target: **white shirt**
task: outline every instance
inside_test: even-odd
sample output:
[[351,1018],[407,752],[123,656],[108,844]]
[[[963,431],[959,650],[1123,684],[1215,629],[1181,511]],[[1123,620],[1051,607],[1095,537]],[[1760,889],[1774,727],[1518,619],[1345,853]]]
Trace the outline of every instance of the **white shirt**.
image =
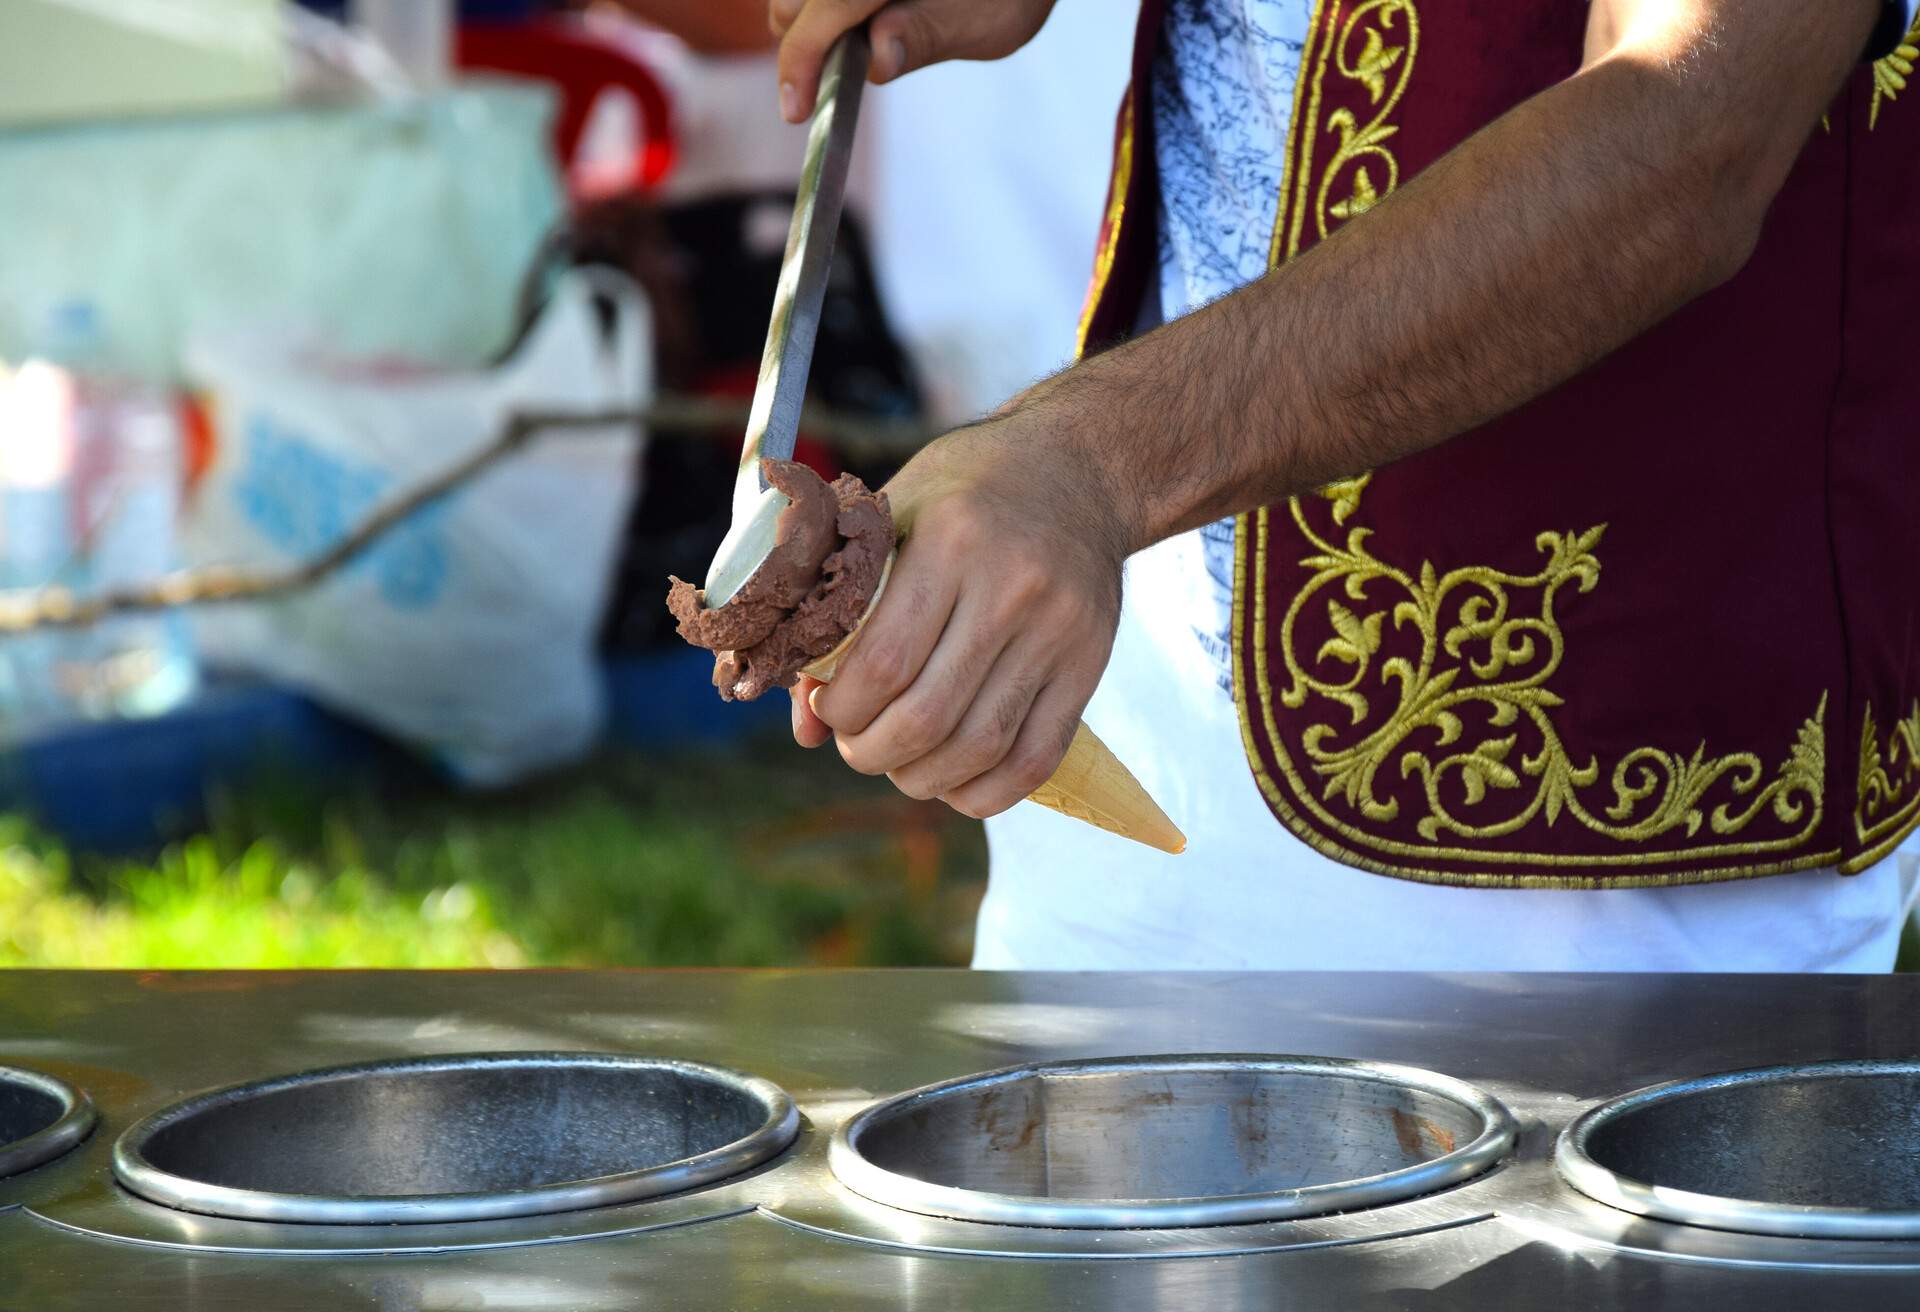
[[1072,358],[1078,314],[1097,235],[1094,222],[1106,190],[1113,107],[1124,92],[1133,31],[1113,0],[1059,0],[1038,37],[1006,60],[944,62],[872,91],[871,116],[863,110],[861,137],[873,154],[872,247],[891,326],[911,353],[928,393],[929,410],[940,423],[969,422]]
[[[1170,857],[1026,803],[988,823],[993,873],[980,916],[974,965],[984,968],[1165,969],[1888,970],[1920,877],[1920,838],[1853,878],[1822,870],[1705,886],[1581,891],[1462,889],[1419,884],[1347,868],[1308,848],[1275,819],[1252,780],[1233,699],[1230,645],[1233,526],[1231,519],[1162,543],[1132,559],[1113,657],[1085,717],[1190,837],[1186,854]],[[1169,320],[1263,275],[1278,192],[1281,150],[1311,7],[1309,0],[1171,0],[1152,90],[1161,191],[1160,311]]]

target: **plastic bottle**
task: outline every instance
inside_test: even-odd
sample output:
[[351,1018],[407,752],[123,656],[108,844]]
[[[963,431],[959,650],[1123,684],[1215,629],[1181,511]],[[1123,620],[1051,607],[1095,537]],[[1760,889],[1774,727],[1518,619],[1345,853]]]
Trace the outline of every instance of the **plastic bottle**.
[[[174,568],[184,460],[183,436],[169,392],[105,372],[105,337],[92,305],[71,302],[56,309],[43,336],[48,358],[29,361],[0,381],[0,586],[20,590],[59,584],[83,596],[104,587],[148,581]],[[198,686],[197,669],[183,615],[151,612],[110,619],[90,628],[40,631],[0,639],[0,736],[15,740],[65,718],[160,714],[184,702]]]
[[[0,589],[29,589],[72,580],[75,544],[69,495],[74,445],[75,388],[70,374],[44,361],[30,361],[16,370],[0,370]],[[11,740],[62,717],[66,709],[59,676],[80,645],[71,633],[50,630],[0,638],[0,737]]]

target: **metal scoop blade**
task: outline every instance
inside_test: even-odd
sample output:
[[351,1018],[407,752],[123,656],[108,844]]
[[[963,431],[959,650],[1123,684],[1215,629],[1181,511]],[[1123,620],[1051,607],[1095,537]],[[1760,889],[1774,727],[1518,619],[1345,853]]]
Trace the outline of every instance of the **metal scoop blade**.
[[776,521],[789,499],[767,485],[759,469],[762,458],[792,458],[846,186],[860,102],[871,53],[863,26],[845,34],[827,57],[809,134],[796,202],[733,494],[731,526],[710,565],[703,593],[708,609],[724,605],[764,562],[774,543]]

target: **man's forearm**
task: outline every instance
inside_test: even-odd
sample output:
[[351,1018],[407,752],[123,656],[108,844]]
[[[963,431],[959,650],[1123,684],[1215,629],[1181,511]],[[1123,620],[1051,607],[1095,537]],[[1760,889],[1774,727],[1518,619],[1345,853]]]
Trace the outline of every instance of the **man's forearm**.
[[1751,249],[1766,207],[1865,38],[1874,6],[1747,0],[1741,21],[1712,26],[1712,13],[1732,0],[1700,0],[1697,14],[1628,43],[1503,117],[1298,260],[1230,296],[1036,387],[1018,408],[1085,452],[1135,549],[1179,531],[1385,464],[1485,422],[1559,384],[1737,271]]

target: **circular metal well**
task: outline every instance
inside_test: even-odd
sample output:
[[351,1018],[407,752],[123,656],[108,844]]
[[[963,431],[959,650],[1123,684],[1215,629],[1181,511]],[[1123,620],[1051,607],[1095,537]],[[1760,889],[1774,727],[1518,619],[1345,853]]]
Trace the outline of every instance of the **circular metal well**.
[[798,1132],[798,1110],[785,1092],[769,1082],[707,1065],[616,1055],[569,1053],[499,1053],[398,1060],[316,1070],[205,1093],[164,1109],[130,1128],[114,1146],[113,1172],[128,1189],[153,1201],[185,1210],[243,1219],[344,1224],[465,1221],[559,1212],[638,1200],[706,1185],[750,1169],[786,1149]]
[[1512,1146],[1515,1122],[1498,1101],[1462,1082],[1414,1068],[1327,1058],[1242,1055],[1178,1055],[1037,1064],[969,1077],[912,1091],[867,1108],[843,1124],[830,1146],[831,1169],[846,1186],[874,1201],[909,1211],[957,1219],[1045,1227],[1118,1228],[1234,1224],[1320,1215],[1396,1202],[1464,1181],[1495,1164]]
[[86,1138],[96,1124],[96,1113],[86,1094],[50,1076],[19,1068],[0,1066],[0,1178],[29,1170],[61,1156]]
[[1812,1238],[1894,1239],[1920,1237],[1920,1061],[1843,1061],[1756,1069],[1655,1085],[1594,1108],[1569,1126],[1558,1142],[1555,1160],[1562,1176],[1579,1191],[1613,1207],[1661,1220],[1747,1233]]

